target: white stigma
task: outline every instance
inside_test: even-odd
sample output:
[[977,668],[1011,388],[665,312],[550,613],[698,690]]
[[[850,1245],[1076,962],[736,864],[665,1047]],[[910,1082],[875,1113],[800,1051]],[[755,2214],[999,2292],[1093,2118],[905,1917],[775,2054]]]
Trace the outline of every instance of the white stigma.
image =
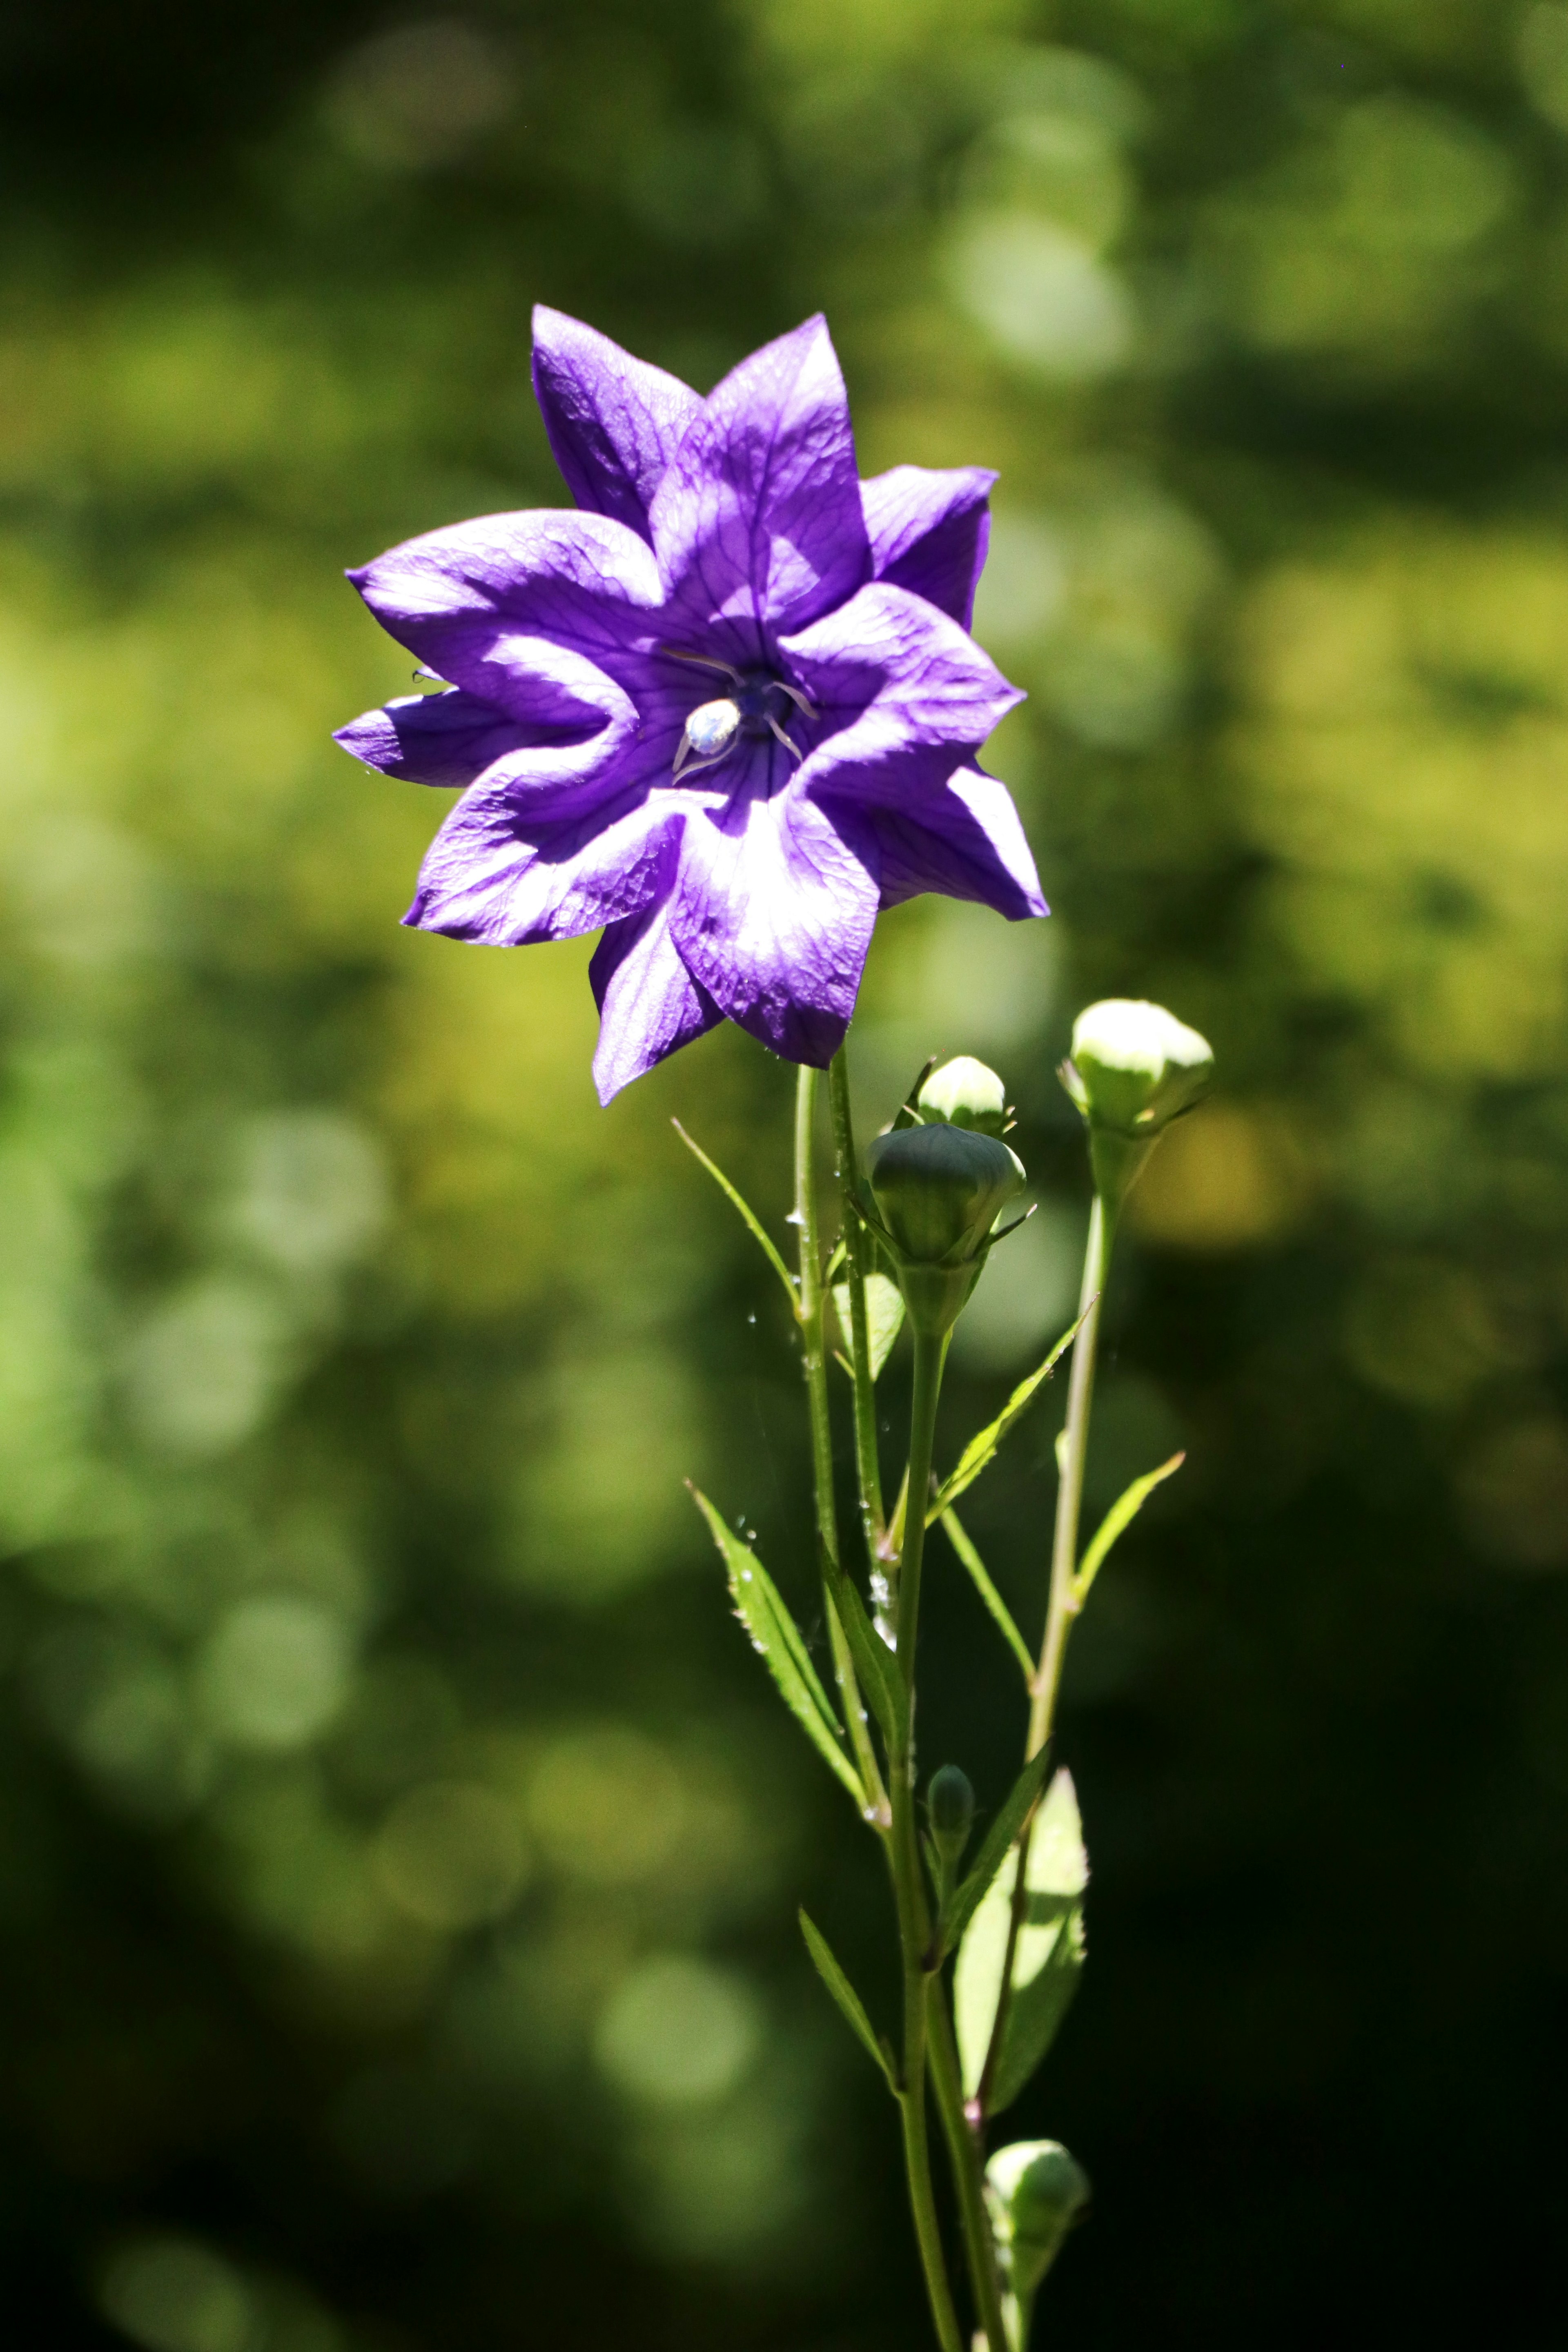
[[689,713],[673,770],[678,778],[689,763],[706,766],[722,758],[731,747],[742,725],[742,712],[736,700],[726,697],[702,705]]

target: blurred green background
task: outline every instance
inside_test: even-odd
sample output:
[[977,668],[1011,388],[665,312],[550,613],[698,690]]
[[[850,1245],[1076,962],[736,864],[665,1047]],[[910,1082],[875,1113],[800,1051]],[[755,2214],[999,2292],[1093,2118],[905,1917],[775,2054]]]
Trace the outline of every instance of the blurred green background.
[[[858,1026],[857,1087],[876,1124],[927,1052],[978,1051],[1005,1070],[1043,1207],[964,1322],[942,1424],[948,1458],[1065,1320],[1085,1215],[1081,1142],[1052,1074],[1078,1005],[1103,992],[1156,995],[1215,1041],[1222,1092],[1162,1147],[1117,1276],[1090,1500],[1183,1443],[1190,1455],[1103,1579],[1069,1663],[1063,1734],[1095,1861],[1085,1992],[1014,2126],[1067,2138],[1099,2192],[1046,2297],[1050,2342],[1312,2347],[1362,2325],[1431,2347],[1560,2341],[1568,1811],[1568,5],[1426,0],[475,0],[447,15],[345,1],[59,0],[0,35],[6,223],[0,363],[0,957],[5,1063],[0,1132],[0,2134],[6,2298],[30,2342],[180,2352],[413,2352],[558,2344],[708,2352],[886,2352],[923,2343],[889,2111],[805,1964],[793,1915],[804,1895],[873,1999],[892,1995],[877,1862],[734,1625],[682,1475],[746,1523],[814,1632],[799,1381],[768,1272],[669,1129],[678,1113],[776,1220],[785,1207],[789,1074],[726,1030],[598,1110],[585,944],[510,956],[397,928],[439,797],[373,779],[327,735],[409,680],[340,574],[402,536],[478,512],[561,499],[527,383],[529,305],[542,298],[705,387],[755,343],[826,307],[847,372],[865,473],[901,461],[1001,468],[978,634],[1032,698],[997,740],[1057,915],[1033,927],[926,901],[883,922]],[[927,1762],[961,1758],[994,1805],[1016,1758],[1022,1712],[987,1622],[940,1545],[930,1583]],[[970,1524],[1027,1627],[1038,1624],[1051,1488],[1048,1406],[977,1489]]]

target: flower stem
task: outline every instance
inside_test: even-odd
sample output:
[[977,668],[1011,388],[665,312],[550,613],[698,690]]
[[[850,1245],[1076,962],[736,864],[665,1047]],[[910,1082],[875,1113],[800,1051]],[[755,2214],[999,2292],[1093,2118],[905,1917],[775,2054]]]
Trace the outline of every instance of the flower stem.
[[[835,1564],[840,1558],[833,1472],[831,1420],[824,1334],[824,1297],[815,1147],[819,1071],[803,1065],[797,1074],[794,1163],[799,1276],[796,1315],[801,1328],[812,1443],[816,1528],[818,1541]],[[836,1675],[857,1765],[867,1796],[869,1821],[881,1831],[887,1829],[890,1815],[847,1643],[830,1595],[825,1607]]]
[[[889,1789],[892,1815],[890,1858],[902,1953],[904,2036],[900,2101],[910,2200],[938,2333],[944,2347],[963,2348],[943,2262],[931,2183],[925,2105],[929,1980],[925,1965],[931,1924],[921,1876],[915,1814],[913,1715],[919,1606],[925,1528],[923,1508],[916,1505],[908,1511],[896,1608],[896,1655],[909,1701],[904,1735],[889,1758]],[[916,1333],[908,1476],[909,1494],[923,1498],[930,1490],[936,1413],[946,1340]]]
[[1004,2314],[994,2241],[985,2206],[983,2182],[984,2154],[983,2132],[965,2114],[958,2054],[941,1976],[928,1977],[929,2040],[931,2083],[947,2142],[959,2201],[968,2270],[987,2352],[1011,2352],[1011,2342]]
[[[948,2280],[931,2179],[925,2107],[925,1979],[921,1960],[931,1934],[914,1831],[910,1747],[889,1757],[891,1801],[882,1788],[843,1630],[829,1598],[827,1612],[837,1675],[861,1774],[875,1806],[873,1823],[883,1832],[892,1878],[903,1958],[905,2035],[899,2100],[912,2217],[931,2312],[942,2352],[964,2352]],[[799,1317],[803,1333],[812,1433],[818,1539],[837,1560],[837,1527],[833,1488],[831,1428],[823,1332],[824,1307],[814,1144],[819,1073],[802,1065],[797,1083],[795,1163],[800,1276]],[[917,1378],[917,1396],[926,1415],[923,1480],[929,1485],[935,1390],[925,1395]],[[924,1521],[916,1546],[916,1591],[918,1599],[919,1552]],[[912,1669],[914,1627],[910,1619],[910,1659]]]
[[882,1564],[886,1530],[877,1439],[875,1390],[871,1360],[866,1279],[873,1269],[874,1245],[855,1206],[858,1172],[851,1115],[846,1045],[840,1047],[829,1069],[830,1107],[837,1175],[843,1201],[842,1221],[847,1263],[847,1277],[850,1301],[856,1453],[860,1516],[868,1556],[874,1569]]
[[[1051,1737],[1068,1638],[1081,1604],[1076,1587],[1078,1538],[1102,1298],[1114,1238],[1115,1211],[1097,1190],[1091,1209],[1079,1300],[1080,1327],[1073,1347],[1066,1421],[1059,1449],[1059,1472],[1047,1617],[1038,1664],[1030,1684],[1031,1706],[1025,1760],[1037,1755]],[[1019,1835],[1007,1940],[992,2033],[973,2105],[977,2118],[983,2123],[1005,2040],[1016,1949],[1026,1907],[1029,1853],[1035,1816],[1032,1812]]]

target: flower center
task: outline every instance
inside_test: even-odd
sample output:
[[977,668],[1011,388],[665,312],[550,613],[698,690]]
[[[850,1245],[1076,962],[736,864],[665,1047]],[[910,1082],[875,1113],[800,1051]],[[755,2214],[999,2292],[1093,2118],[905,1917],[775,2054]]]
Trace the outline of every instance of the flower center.
[[757,667],[742,671],[727,665],[666,647],[673,657],[721,674],[730,681],[730,694],[700,704],[689,714],[674,765],[674,778],[715,765],[726,757],[741,736],[755,739],[772,735],[798,763],[804,754],[784,729],[784,721],[799,713],[815,718],[816,709],[799,689],[784,682],[771,670]]

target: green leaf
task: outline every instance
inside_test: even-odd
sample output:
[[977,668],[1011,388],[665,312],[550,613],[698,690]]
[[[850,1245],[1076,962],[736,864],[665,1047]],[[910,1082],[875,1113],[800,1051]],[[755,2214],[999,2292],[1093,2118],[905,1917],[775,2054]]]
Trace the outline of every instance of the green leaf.
[[[1012,2102],[1046,2054],[1075,1993],[1084,1958],[1082,1899],[1089,1874],[1073,1783],[1066,1769],[1058,1772],[1035,1820],[1030,1843],[1024,1920],[1016,1943],[1002,2045],[990,2088],[986,2113],[994,2115]],[[1005,1963],[1016,1872],[1016,1860],[1009,1854],[989,1885],[963,1937],[954,1978],[955,2015],[966,2095],[973,2098],[979,2087],[990,2046]]]
[[837,1610],[865,1696],[890,1749],[900,1751],[906,1743],[908,1725],[908,1700],[895,1656],[875,1630],[858,1591],[844,1570],[819,1541],[819,1559],[830,1602]]
[[862,2003],[828,1945],[803,1907],[797,1914],[806,1947],[821,1978],[849,2026],[879,2068],[892,2093],[897,2096],[899,2087],[889,2054],[875,2034]]
[[[905,1302],[897,1284],[886,1276],[874,1272],[866,1278],[866,1299],[872,1380],[876,1381],[884,1366],[904,1319]],[[831,1295],[846,1349],[851,1346],[851,1301],[848,1283],[835,1285]]]
[[726,1565],[731,1598],[757,1651],[763,1655],[783,1697],[828,1765],[864,1811],[867,1801],[862,1783],[844,1747],[842,1727],[814,1666],[795,1622],[758,1556],[731,1532],[705,1496],[694,1487],[690,1489]]
[[973,1581],[982,1600],[1004,1635],[1022,1670],[1026,1685],[1032,1682],[1035,1664],[1011,1613],[991,1579],[976,1549],[959,1521],[956,1514],[951,1507],[942,1513],[942,1523],[953,1549]]
[[969,1441],[953,1473],[942,1484],[927,1512],[928,1528],[973,1483],[993,1460],[1002,1443],[1033,1400],[1079,1332],[1089,1310],[1086,1310],[1058,1340],[1040,1366],[1015,1389],[1000,1416]]
[[764,1253],[788,1296],[792,1316],[799,1318],[799,1297],[795,1282],[773,1240],[739,1191],[682,1127],[678,1118],[670,1122],[682,1141],[731,1202]]
[[965,1927],[1004,1864],[1045,1781],[1050,1762],[1048,1746],[1025,1765],[1003,1805],[992,1822],[973,1864],[958,1886],[942,1922],[942,1944],[944,1956],[963,1936]]
[[1183,1465],[1186,1454],[1180,1451],[1156,1469],[1133,1481],[1109,1511],[1083,1557],[1073,1583],[1074,1600],[1080,1607],[1105,1558],[1154,1489]]

